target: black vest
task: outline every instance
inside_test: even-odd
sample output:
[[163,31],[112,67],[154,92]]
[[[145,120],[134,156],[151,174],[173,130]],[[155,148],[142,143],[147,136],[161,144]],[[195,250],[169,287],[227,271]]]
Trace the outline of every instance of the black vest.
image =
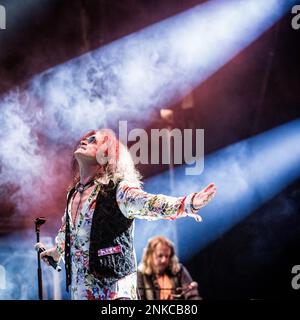
[[[89,258],[89,272],[93,274],[101,286],[109,286],[119,279],[136,271],[136,264],[132,237],[133,219],[126,218],[120,210],[116,201],[116,187],[111,180],[107,185],[102,185],[97,197],[95,209],[93,215],[90,237]],[[70,219],[67,212],[66,217],[65,250],[66,286],[68,292],[68,288],[71,283],[71,264],[70,241]],[[69,193],[67,201],[67,206],[75,190],[73,188]]]

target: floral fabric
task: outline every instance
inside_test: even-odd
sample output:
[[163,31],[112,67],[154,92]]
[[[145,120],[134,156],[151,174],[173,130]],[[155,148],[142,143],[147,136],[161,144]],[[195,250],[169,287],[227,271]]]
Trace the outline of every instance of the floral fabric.
[[[75,227],[71,218],[71,213],[72,199],[66,209],[66,213],[70,215],[70,226],[71,248],[72,271],[71,298],[77,300],[111,300],[119,298],[137,299],[137,277],[135,272],[119,280],[110,287],[101,287],[95,277],[88,271],[89,259],[89,241],[93,214],[96,203],[96,199],[101,186],[96,180],[95,187],[86,201],[83,206]],[[195,215],[195,211],[191,209],[191,201],[193,194],[185,197],[173,197],[162,195],[156,195],[150,194],[125,181],[121,181],[118,186],[116,196],[116,200],[122,213],[128,218],[132,219],[136,218],[149,220],[168,219],[174,219],[182,217]],[[65,215],[62,220],[62,226],[59,231],[56,240],[57,251],[62,255],[64,251],[65,229]]]

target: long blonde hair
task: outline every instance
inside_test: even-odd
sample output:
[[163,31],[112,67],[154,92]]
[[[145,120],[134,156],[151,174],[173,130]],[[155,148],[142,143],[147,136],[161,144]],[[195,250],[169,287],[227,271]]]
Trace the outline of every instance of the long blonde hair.
[[149,275],[151,275],[155,273],[154,267],[153,269],[152,257],[155,250],[158,245],[161,244],[165,245],[170,248],[171,253],[170,256],[168,270],[174,275],[178,273],[180,269],[180,266],[178,258],[175,253],[175,250],[174,245],[170,240],[165,237],[161,236],[157,236],[150,239],[149,240],[143,254],[142,260],[139,266],[139,270],[144,274]]
[[[82,137],[80,139],[75,146],[74,151],[76,150],[80,142],[86,138],[99,132],[103,135],[108,147],[113,149],[113,152],[110,153],[114,158],[102,165],[99,164],[99,171],[96,175],[96,179],[100,177],[104,180],[111,181],[115,184],[121,180],[125,180],[134,184],[138,187],[142,186],[141,178],[140,174],[135,167],[132,157],[127,147],[118,140],[115,135],[113,131],[109,129],[102,129],[98,130],[92,130],[90,131]],[[70,188],[74,187],[78,183],[80,179],[79,172],[79,167],[77,161],[74,156],[74,152],[73,151],[72,166],[73,180]]]

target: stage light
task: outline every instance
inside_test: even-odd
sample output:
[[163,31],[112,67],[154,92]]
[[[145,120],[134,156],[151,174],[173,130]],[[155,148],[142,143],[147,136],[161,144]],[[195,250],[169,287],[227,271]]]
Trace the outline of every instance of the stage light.
[[[215,182],[218,188],[216,196],[210,204],[199,212],[203,218],[203,222],[199,224],[192,219],[184,218],[176,221],[178,250],[182,259],[187,259],[196,253],[211,242],[215,240],[285,188],[300,176],[300,119],[286,124],[225,148],[205,158],[205,170],[201,176],[191,176],[185,175],[185,167],[175,168],[174,174],[176,197],[200,190],[211,182]],[[149,228],[149,222],[137,221],[136,234],[143,234],[143,238],[139,237],[136,245],[138,257],[141,257],[142,249],[146,244],[148,238],[158,234],[163,234],[172,238],[174,222],[157,222]],[[146,181],[145,188],[148,192],[157,193],[162,191],[161,187],[168,184],[168,172],[150,178]]]
[[[29,84],[26,93],[29,97],[24,104],[22,111],[33,112],[36,107],[39,111],[36,127],[54,140],[67,134],[75,139],[79,134],[93,127],[101,127],[108,124],[115,126],[116,120],[145,119],[154,108],[160,108],[177,99],[181,98],[207,78],[255,40],[278,20],[296,1],[268,0],[264,1],[254,0],[243,1],[231,0],[213,0],[197,6],[176,16],[167,19],[61,65],[56,66],[33,78]],[[17,93],[15,97],[16,105],[20,97]],[[4,99],[2,107],[6,108]]]
[[206,2],[178,15],[157,23],[145,29],[127,36],[45,72],[33,79],[29,91],[43,106],[42,114],[46,120],[43,124],[43,132],[55,139],[66,134],[77,138],[79,132],[84,132],[90,128],[106,126],[116,127],[117,120],[134,119],[144,123],[154,108],[161,108],[183,97],[192,89],[201,83],[254,41],[277,21],[296,1],[268,0],[264,1],[254,0],[243,1],[231,0],[215,0]]

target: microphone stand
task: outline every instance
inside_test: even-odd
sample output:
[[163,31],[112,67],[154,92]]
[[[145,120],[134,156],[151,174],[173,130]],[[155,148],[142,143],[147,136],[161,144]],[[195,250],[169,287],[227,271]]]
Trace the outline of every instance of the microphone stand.
[[[38,280],[38,292],[39,300],[43,300],[43,291],[42,276],[41,261],[40,257],[40,253],[41,252],[37,251],[37,256],[38,266],[37,270]],[[35,219],[35,224],[36,240],[38,244],[40,241],[40,226],[46,222],[46,219],[42,217]]]

